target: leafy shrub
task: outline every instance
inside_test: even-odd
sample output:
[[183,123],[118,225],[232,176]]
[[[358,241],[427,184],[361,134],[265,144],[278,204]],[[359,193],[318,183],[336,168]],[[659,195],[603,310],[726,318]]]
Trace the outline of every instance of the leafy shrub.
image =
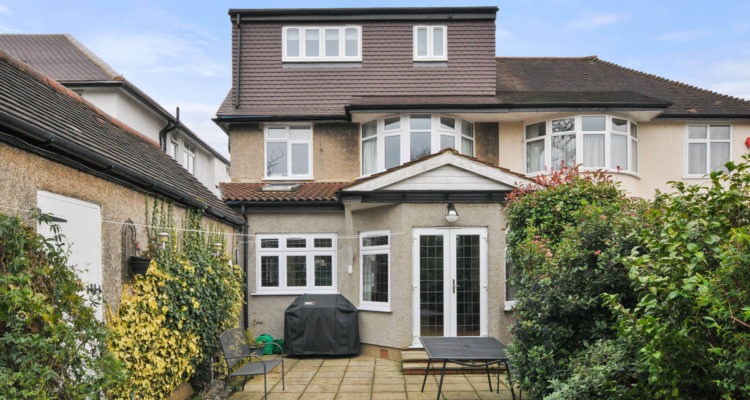
[[536,180],[543,188],[523,187],[511,194],[506,212],[508,223],[508,255],[519,272],[514,280],[518,290],[515,312],[519,322],[511,329],[515,339],[509,344],[509,355],[520,384],[532,397],[540,398],[550,393],[555,386],[563,385],[574,373],[574,361],[579,360],[590,344],[615,337],[612,314],[601,297],[604,293],[617,294],[617,299],[625,304],[632,303],[634,298],[622,259],[637,243],[632,232],[639,219],[645,204],[641,201],[627,199],[604,172],[579,173],[577,168],[564,167]]
[[632,308],[613,299],[612,303],[619,314],[619,335],[639,343],[638,367],[647,378],[640,384],[655,398],[750,398],[750,206],[750,160],[746,154],[740,165],[727,164],[728,174],[712,173],[709,188],[674,183],[674,194],[657,194],[654,208],[646,216],[640,239],[643,244],[639,252],[628,260],[629,274],[638,296],[638,303]]
[[[188,379],[199,389],[209,385],[212,359],[221,359],[218,337],[221,332],[238,324],[242,300],[243,276],[239,267],[232,264],[228,257],[214,248],[215,242],[226,248],[223,236],[204,226],[202,212],[188,209],[182,229],[175,229],[172,204],[155,201],[146,214],[152,225],[148,230],[150,255],[154,258],[145,278],[138,278],[132,288],[133,295],[124,294],[123,303],[116,318],[112,319],[117,336],[112,346],[130,369],[129,383],[122,385],[125,394],[131,388],[140,388],[132,393],[158,398],[172,391],[180,383]],[[162,250],[157,238],[162,231],[170,232],[170,241]],[[155,332],[166,332],[169,338],[152,336]],[[143,373],[148,368],[152,373]],[[139,312],[149,316],[140,316]]]
[[[83,286],[73,267],[69,266],[63,239],[56,226],[52,226],[55,237],[46,239],[37,234],[33,228],[26,225],[18,217],[0,214],[0,397],[17,399],[86,399],[97,398],[103,390],[107,390],[121,377],[119,365],[104,346],[107,339],[107,329],[99,324],[90,305],[95,299],[83,292]],[[49,217],[39,216],[42,222],[49,223]]]
[[146,276],[138,279],[123,295],[121,304],[115,314],[108,313],[108,323],[113,333],[109,343],[110,351],[122,362],[130,374],[108,393],[112,399],[139,399],[166,398],[181,383],[187,380],[195,370],[191,361],[200,356],[197,335],[164,326],[170,310],[161,304],[167,295],[162,289],[175,282],[176,278],[161,271],[156,263],[152,261]]

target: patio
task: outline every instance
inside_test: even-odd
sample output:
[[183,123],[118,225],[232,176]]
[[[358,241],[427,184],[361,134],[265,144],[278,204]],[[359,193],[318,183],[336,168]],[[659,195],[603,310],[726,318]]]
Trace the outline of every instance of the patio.
[[[437,380],[439,376],[432,375],[428,377],[424,392],[420,391],[424,375],[403,375],[400,362],[366,356],[358,356],[351,358],[322,358],[286,359],[286,390],[282,391],[280,368],[277,368],[268,375],[269,399],[301,400],[362,399],[383,400],[410,399],[431,400],[437,397]],[[473,375],[446,375],[443,387],[443,399],[495,399],[499,400],[512,399],[505,377],[501,378],[500,394],[489,391],[486,375],[479,374]],[[263,398],[263,380],[261,375],[248,381],[244,390],[232,394],[229,400],[254,400]]]

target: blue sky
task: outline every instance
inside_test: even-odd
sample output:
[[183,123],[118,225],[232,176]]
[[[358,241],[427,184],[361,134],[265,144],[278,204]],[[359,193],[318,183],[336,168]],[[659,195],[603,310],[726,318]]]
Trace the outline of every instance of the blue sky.
[[596,55],[605,60],[639,70],[734,96],[750,99],[750,0],[628,0],[576,0],[416,1],[272,1],[158,1],[0,0],[0,33],[69,33],[169,110],[180,105],[182,121],[223,154],[228,154],[226,135],[210,121],[230,87],[231,55],[230,25],[227,10],[231,8],[284,8],[442,6],[498,6],[497,29],[497,55],[502,56],[581,56]]

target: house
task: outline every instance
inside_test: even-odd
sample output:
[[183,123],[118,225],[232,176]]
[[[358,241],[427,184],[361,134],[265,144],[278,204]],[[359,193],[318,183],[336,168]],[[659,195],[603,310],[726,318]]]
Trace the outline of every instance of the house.
[[151,139],[160,143],[162,150],[171,156],[215,194],[219,196],[218,183],[229,180],[229,161],[200,138],[180,121],[179,107],[174,116],[132,83],[116,72],[107,64],[71,36],[66,34],[39,35],[27,34],[0,34],[0,49],[21,60],[72,90],[91,103]]
[[670,180],[703,182],[705,174],[744,153],[743,141],[750,135],[750,102],[636,71],[595,58],[524,58],[495,56],[496,7],[450,8],[291,9],[229,10],[233,45],[233,85],[214,119],[229,135],[233,164],[231,182],[221,185],[224,201],[247,218],[249,321],[252,329],[282,335],[284,309],[300,293],[341,293],[360,308],[360,337],[366,352],[399,357],[390,350],[418,346],[420,335],[488,335],[509,341],[514,291],[506,286],[504,198],[513,188],[562,163],[607,170],[631,195],[649,197]]
[[[217,230],[226,234],[230,255],[234,248],[234,235],[243,222],[242,218],[208,190],[192,175],[159,148],[159,143],[125,125],[56,81],[6,53],[0,51],[0,202],[0,212],[30,217],[28,211],[35,207],[52,214],[70,246],[69,261],[79,268],[80,277],[88,289],[100,291],[106,304],[117,308],[128,268],[128,257],[136,254],[136,242],[148,243],[145,228],[150,222],[146,216],[146,199],[155,198],[173,202],[175,218],[181,219],[187,209],[201,209]],[[39,232],[44,233],[49,230],[48,225],[39,225]],[[100,305],[96,315],[102,320],[103,313]]]

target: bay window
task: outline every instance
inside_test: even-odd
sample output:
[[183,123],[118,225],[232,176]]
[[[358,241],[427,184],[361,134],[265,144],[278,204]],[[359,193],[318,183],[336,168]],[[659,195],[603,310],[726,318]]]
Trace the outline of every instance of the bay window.
[[553,169],[581,164],[583,168],[600,169],[638,173],[638,131],[635,123],[626,119],[604,115],[582,115],[544,121],[526,125],[525,134],[526,173],[539,173],[549,166]]
[[713,171],[726,171],[724,164],[731,160],[731,129],[729,125],[689,125],[687,132],[687,164],[686,168],[688,177],[701,177]]
[[267,126],[265,130],[265,179],[312,179],[312,130],[310,126]]
[[321,292],[334,293],[336,289],[336,234],[265,234],[256,236],[256,289],[258,294],[269,293],[277,293],[284,294],[314,292]]
[[462,154],[474,157],[474,125],[470,122],[446,115],[434,114],[403,114],[371,121],[361,125],[361,155],[362,175],[368,175],[385,170],[439,151],[445,148],[455,148]]
[[322,62],[361,61],[361,26],[327,26],[323,27],[301,26],[289,26],[282,29],[282,60],[286,62],[313,62],[318,61]]
[[360,308],[373,311],[390,311],[390,243],[389,231],[364,232],[360,236]]

